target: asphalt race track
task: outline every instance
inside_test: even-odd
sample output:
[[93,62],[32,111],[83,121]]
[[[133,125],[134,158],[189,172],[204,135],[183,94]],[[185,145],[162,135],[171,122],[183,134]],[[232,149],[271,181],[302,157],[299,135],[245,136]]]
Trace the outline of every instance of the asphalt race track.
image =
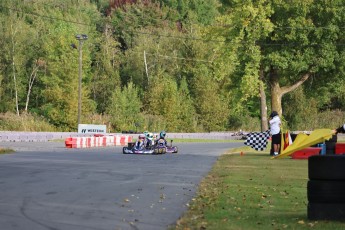
[[128,229],[153,230],[167,229],[170,225],[174,224],[187,208],[188,204],[195,194],[198,184],[211,168],[218,156],[228,149],[243,146],[243,142],[233,143],[175,143],[179,148],[179,154],[151,155],[122,155],[122,147],[112,147],[81,149],[68,149],[64,147],[64,143],[54,142],[1,142],[0,147],[10,147],[18,151],[13,154],[0,154],[0,229],[9,230],[105,230]]

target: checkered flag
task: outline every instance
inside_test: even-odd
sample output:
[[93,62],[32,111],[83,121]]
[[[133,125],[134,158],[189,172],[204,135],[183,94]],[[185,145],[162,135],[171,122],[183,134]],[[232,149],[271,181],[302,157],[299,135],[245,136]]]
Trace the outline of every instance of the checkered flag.
[[268,130],[264,132],[252,132],[248,134],[247,133],[247,138],[244,144],[249,146],[254,149],[258,151],[263,151],[266,147],[268,143],[268,139],[270,135],[270,130]]

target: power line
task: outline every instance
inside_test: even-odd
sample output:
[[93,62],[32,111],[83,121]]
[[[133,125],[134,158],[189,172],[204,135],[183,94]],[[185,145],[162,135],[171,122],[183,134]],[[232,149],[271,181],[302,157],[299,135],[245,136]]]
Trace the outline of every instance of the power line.
[[[178,36],[159,34],[130,30],[122,30],[125,32],[133,34],[141,34],[159,37],[164,37],[176,39],[191,40],[207,42],[227,43],[242,44],[247,44],[249,43],[245,41],[239,42],[234,42],[225,40],[205,39],[204,38],[188,37]],[[46,18],[51,20],[64,21],[64,22],[76,24],[88,26],[95,26],[90,24],[74,21],[68,20],[61,18],[54,17],[32,12],[28,12],[20,9],[8,7],[6,6],[0,5],[0,8],[2,8],[26,14],[30,14],[39,17]],[[294,43],[267,43],[257,42],[256,44],[264,46],[291,46],[300,45],[302,44]],[[274,27],[277,29],[335,29],[332,27],[311,27],[305,26],[307,27]],[[226,24],[224,25],[219,25],[223,27],[235,28],[237,26]],[[345,44],[339,43],[338,42],[337,46],[344,46]],[[340,29],[345,29],[345,27],[336,27]],[[314,45],[308,45],[311,46],[316,46]]]
[[[146,53],[148,55],[162,57],[168,59],[176,59],[180,60],[193,61],[199,62],[212,63],[212,61],[198,59],[184,58],[180,57],[176,57],[165,55],[158,54]],[[137,53],[139,53],[138,51]]]
[[62,21],[70,23],[83,25],[90,26],[90,24],[83,23],[75,21],[68,20],[55,17],[43,15],[37,13],[31,12],[26,12],[22,10],[20,10],[13,8],[0,5],[0,8],[2,8],[15,11],[18,12],[26,14],[30,14],[36,16],[49,19],[53,20]]
[[224,42],[226,41],[210,39],[206,39],[191,37],[175,36],[171,35],[157,34],[153,33],[145,32],[130,30],[121,30],[130,34],[141,34],[154,36],[159,37],[163,37],[179,39],[184,40],[194,40],[198,41],[215,42]]
[[[308,47],[317,46],[323,46],[319,44],[312,44],[304,45],[301,43],[292,42],[290,43],[276,43],[272,42],[272,43],[256,41],[257,42],[241,41],[240,42],[234,41],[223,40],[205,39],[189,37],[185,37],[168,35],[160,34],[145,32],[130,30],[122,30],[129,33],[130,34],[141,34],[153,36],[158,37],[163,37],[179,39],[188,40],[192,40],[208,42],[226,43],[239,44],[254,44],[262,46],[304,46]],[[345,43],[335,43],[336,46],[345,46]]]

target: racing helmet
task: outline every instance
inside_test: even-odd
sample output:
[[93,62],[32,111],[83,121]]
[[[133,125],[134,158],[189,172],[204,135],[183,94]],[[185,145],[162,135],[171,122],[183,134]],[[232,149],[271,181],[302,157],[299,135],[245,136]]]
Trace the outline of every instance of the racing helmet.
[[145,140],[145,135],[143,134],[139,134],[138,139],[141,140]]
[[166,132],[165,131],[161,131],[160,134],[160,138],[165,138],[166,134]]
[[154,136],[153,133],[148,133],[147,138],[151,140],[153,140]]
[[149,132],[148,131],[144,131],[143,133],[146,138],[150,137],[149,136]]

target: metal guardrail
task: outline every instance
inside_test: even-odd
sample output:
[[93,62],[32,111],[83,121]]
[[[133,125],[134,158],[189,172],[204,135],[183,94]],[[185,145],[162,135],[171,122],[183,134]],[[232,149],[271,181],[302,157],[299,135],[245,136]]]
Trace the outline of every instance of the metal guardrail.
[[[64,140],[70,137],[88,137],[95,136],[92,134],[82,134],[75,132],[27,132],[5,131],[0,131],[0,142],[45,142],[55,140]],[[167,139],[181,138],[182,139],[220,139],[225,140],[230,139],[234,139],[234,140],[242,138],[243,134],[239,134],[235,132],[212,132],[208,133],[167,133]],[[125,135],[132,136],[133,139],[136,139],[139,134],[133,134],[111,133],[106,134],[109,135]]]
[[63,139],[70,137],[88,136],[92,136],[91,135],[79,134],[75,132],[23,132],[7,131],[4,131],[0,132],[0,142],[47,142],[47,141]]
[[[6,131],[0,131],[0,142],[44,142],[56,140],[64,140],[70,137],[90,137],[95,135],[93,134],[82,134],[75,132],[28,132]],[[241,140],[248,133],[236,132],[211,132],[209,133],[167,133],[167,139],[177,139],[175,138],[184,139],[207,139],[230,140]],[[127,135],[132,137],[132,139],[137,139],[139,134],[132,134],[126,133],[128,134],[118,133],[109,133],[106,135]],[[345,134],[338,134],[338,138],[343,139],[345,138]],[[297,131],[290,133],[299,133]]]

